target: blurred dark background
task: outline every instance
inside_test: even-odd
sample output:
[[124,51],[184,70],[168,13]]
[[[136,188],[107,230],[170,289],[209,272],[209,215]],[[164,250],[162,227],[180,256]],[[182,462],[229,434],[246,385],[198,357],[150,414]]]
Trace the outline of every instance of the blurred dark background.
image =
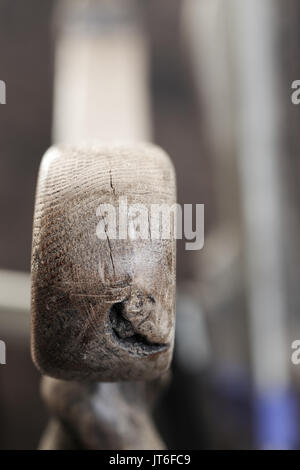
[[[7,84],[7,105],[0,105],[0,201],[1,223],[0,266],[0,338],[7,344],[7,364],[0,367],[0,449],[35,449],[48,418],[39,395],[39,375],[31,362],[29,338],[29,281],[32,223],[37,172],[42,155],[52,142],[77,133],[79,123],[73,121],[68,128],[65,120],[70,114],[66,83],[90,86],[92,90],[106,85],[97,81],[91,70],[101,75],[101,61],[112,59],[112,73],[116,72],[112,57],[118,57],[118,36],[130,30],[128,44],[128,69],[120,70],[120,76],[130,74],[131,61],[142,62],[131,65],[148,74],[137,79],[146,82],[147,105],[140,105],[151,124],[137,135],[161,145],[171,156],[177,173],[179,203],[205,203],[205,248],[199,252],[184,250],[184,241],[178,241],[178,323],[172,382],[156,410],[156,419],[168,446],[174,449],[229,448],[250,448],[263,443],[265,428],[282,414],[286,417],[286,429],[273,445],[297,447],[299,442],[298,430],[299,374],[290,361],[290,342],[300,336],[299,307],[300,302],[299,287],[299,150],[300,110],[290,102],[291,82],[300,77],[299,47],[300,4],[295,0],[261,0],[262,7],[255,1],[243,0],[245,11],[238,7],[236,1],[222,2],[215,0],[113,1],[77,1],[0,0],[0,78]],[[270,67],[275,67],[278,85],[273,95],[269,94],[260,106],[273,108],[272,95],[281,109],[278,117],[280,132],[280,148],[270,158],[272,172],[275,168],[280,177],[266,193],[266,201],[272,192],[280,194],[283,211],[274,216],[283,231],[280,241],[283,261],[275,266],[283,280],[285,307],[272,322],[272,301],[264,307],[270,312],[261,332],[275,341],[267,345],[260,359],[271,375],[270,384],[261,384],[259,366],[254,350],[262,339],[257,337],[257,322],[251,316],[256,289],[249,260],[253,254],[248,214],[249,184],[254,194],[260,188],[259,175],[248,181],[245,175],[255,172],[243,157],[246,138],[240,143],[242,121],[247,127],[247,100],[243,100],[245,90],[252,90],[246,79],[247,64],[241,58],[244,54],[254,70],[261,65],[251,47],[251,28],[235,26],[246,18],[247,11],[259,16],[271,31],[275,54]],[[286,404],[280,399],[257,416],[256,383],[267,395],[266,403],[274,403],[272,391],[286,391],[294,397]],[[266,210],[266,227],[262,223],[259,234],[268,236],[273,227],[268,227],[268,207],[262,197],[262,211]],[[74,94],[74,116],[80,115],[83,98]],[[273,358],[272,346],[283,342],[286,348]],[[263,37],[256,32],[256,41],[269,41],[267,27]],[[267,269],[264,275],[270,298],[274,295],[268,283],[269,273]],[[89,47],[89,69],[81,71]],[[266,62],[265,68],[267,88],[270,71]],[[144,56],[139,49],[141,42],[145,43]],[[287,359],[282,363],[276,360],[283,355]],[[95,111],[90,104],[92,122]],[[267,142],[261,146],[268,153]],[[264,140],[263,132],[256,141]],[[114,49],[109,45],[110,33]],[[82,137],[90,136],[82,129]]]

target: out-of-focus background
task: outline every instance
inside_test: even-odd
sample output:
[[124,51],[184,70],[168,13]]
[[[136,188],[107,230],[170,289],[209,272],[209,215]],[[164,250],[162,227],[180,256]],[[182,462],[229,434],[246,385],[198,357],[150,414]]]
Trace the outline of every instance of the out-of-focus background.
[[300,78],[300,2],[295,0],[49,0],[0,0],[0,79],[6,82],[6,105],[0,105],[0,337],[7,345],[7,365],[0,365],[0,449],[36,449],[48,416],[39,396],[39,376],[30,359],[30,250],[35,187],[39,162],[45,150],[54,142],[88,140],[150,140],[162,146],[171,156],[177,171],[179,203],[205,204],[205,245],[201,251],[185,251],[184,241],[178,241],[178,269],[177,332],[172,382],[156,410],[157,423],[168,446],[175,449],[300,448],[300,366],[291,364],[292,342],[300,338],[300,185],[300,108],[291,102],[292,82]]

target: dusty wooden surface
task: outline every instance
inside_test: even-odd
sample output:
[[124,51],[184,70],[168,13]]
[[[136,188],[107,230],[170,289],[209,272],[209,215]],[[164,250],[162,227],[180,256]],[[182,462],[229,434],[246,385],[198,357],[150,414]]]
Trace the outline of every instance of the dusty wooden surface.
[[167,155],[156,147],[148,145],[116,146],[102,147],[52,148],[45,156],[41,166],[37,191],[33,233],[32,264],[32,352],[35,363],[42,373],[59,379],[97,381],[150,380],[160,376],[168,369],[172,355],[174,338],[175,266],[175,239],[168,240],[123,240],[97,239],[96,228],[100,218],[95,215],[100,203],[118,204],[119,196],[127,197],[128,204],[141,203],[147,206],[154,203],[174,204],[175,200],[175,178],[173,168]]

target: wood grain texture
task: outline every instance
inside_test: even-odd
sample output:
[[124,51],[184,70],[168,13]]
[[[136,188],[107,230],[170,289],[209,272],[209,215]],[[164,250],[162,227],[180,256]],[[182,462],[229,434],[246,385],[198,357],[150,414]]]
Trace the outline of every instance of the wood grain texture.
[[173,204],[176,199],[175,177],[173,167],[167,155],[160,149],[151,145],[140,144],[136,145],[85,146],[71,147],[67,146],[53,147],[45,155],[41,165],[37,189],[33,231],[32,262],[32,351],[34,362],[42,373],[60,379],[94,381],[151,380],[163,374],[169,367],[173,351],[175,318],[175,242],[174,237],[169,240],[113,240],[96,238],[96,228],[100,218],[96,214],[99,204],[109,203],[118,206],[120,196],[127,198],[128,204],[142,203],[148,207],[152,204]]

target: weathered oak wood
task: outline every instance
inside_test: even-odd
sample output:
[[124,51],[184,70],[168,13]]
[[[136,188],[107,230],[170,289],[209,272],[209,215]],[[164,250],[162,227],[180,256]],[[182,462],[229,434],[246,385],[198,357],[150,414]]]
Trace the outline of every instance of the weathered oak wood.
[[56,147],[49,150],[42,161],[37,189],[33,233],[32,262],[32,351],[34,362],[43,374],[66,380],[108,381],[131,380],[149,380],[158,377],[168,369],[172,354],[174,337],[175,249],[174,237],[169,240],[110,240],[108,235],[103,241],[97,238],[96,231],[99,218],[97,211],[100,204],[109,203],[118,206],[120,196],[127,198],[128,204],[141,203],[148,207],[154,203],[174,204],[175,198],[175,180],[173,168],[168,157],[162,150],[150,145],[116,146],[102,147]]
[[[149,237],[145,239],[113,238],[105,223],[104,237],[97,236],[97,225],[106,221],[99,204],[111,204],[117,208],[121,198],[126,198],[128,205],[143,203],[147,209],[154,203],[172,205],[175,201],[175,175],[168,156],[160,149],[147,145],[124,146],[116,145],[101,147],[54,147],[47,152],[42,161],[37,189],[33,231],[32,264],[32,352],[34,363],[45,376],[42,383],[43,397],[53,417],[41,441],[40,449],[74,449],[78,448],[99,449],[163,449],[164,445],[157,432],[151,418],[151,406],[165,379],[173,352],[175,317],[175,245],[174,230],[170,232],[171,239],[154,239],[149,225]],[[107,381],[119,383],[98,383]]]

